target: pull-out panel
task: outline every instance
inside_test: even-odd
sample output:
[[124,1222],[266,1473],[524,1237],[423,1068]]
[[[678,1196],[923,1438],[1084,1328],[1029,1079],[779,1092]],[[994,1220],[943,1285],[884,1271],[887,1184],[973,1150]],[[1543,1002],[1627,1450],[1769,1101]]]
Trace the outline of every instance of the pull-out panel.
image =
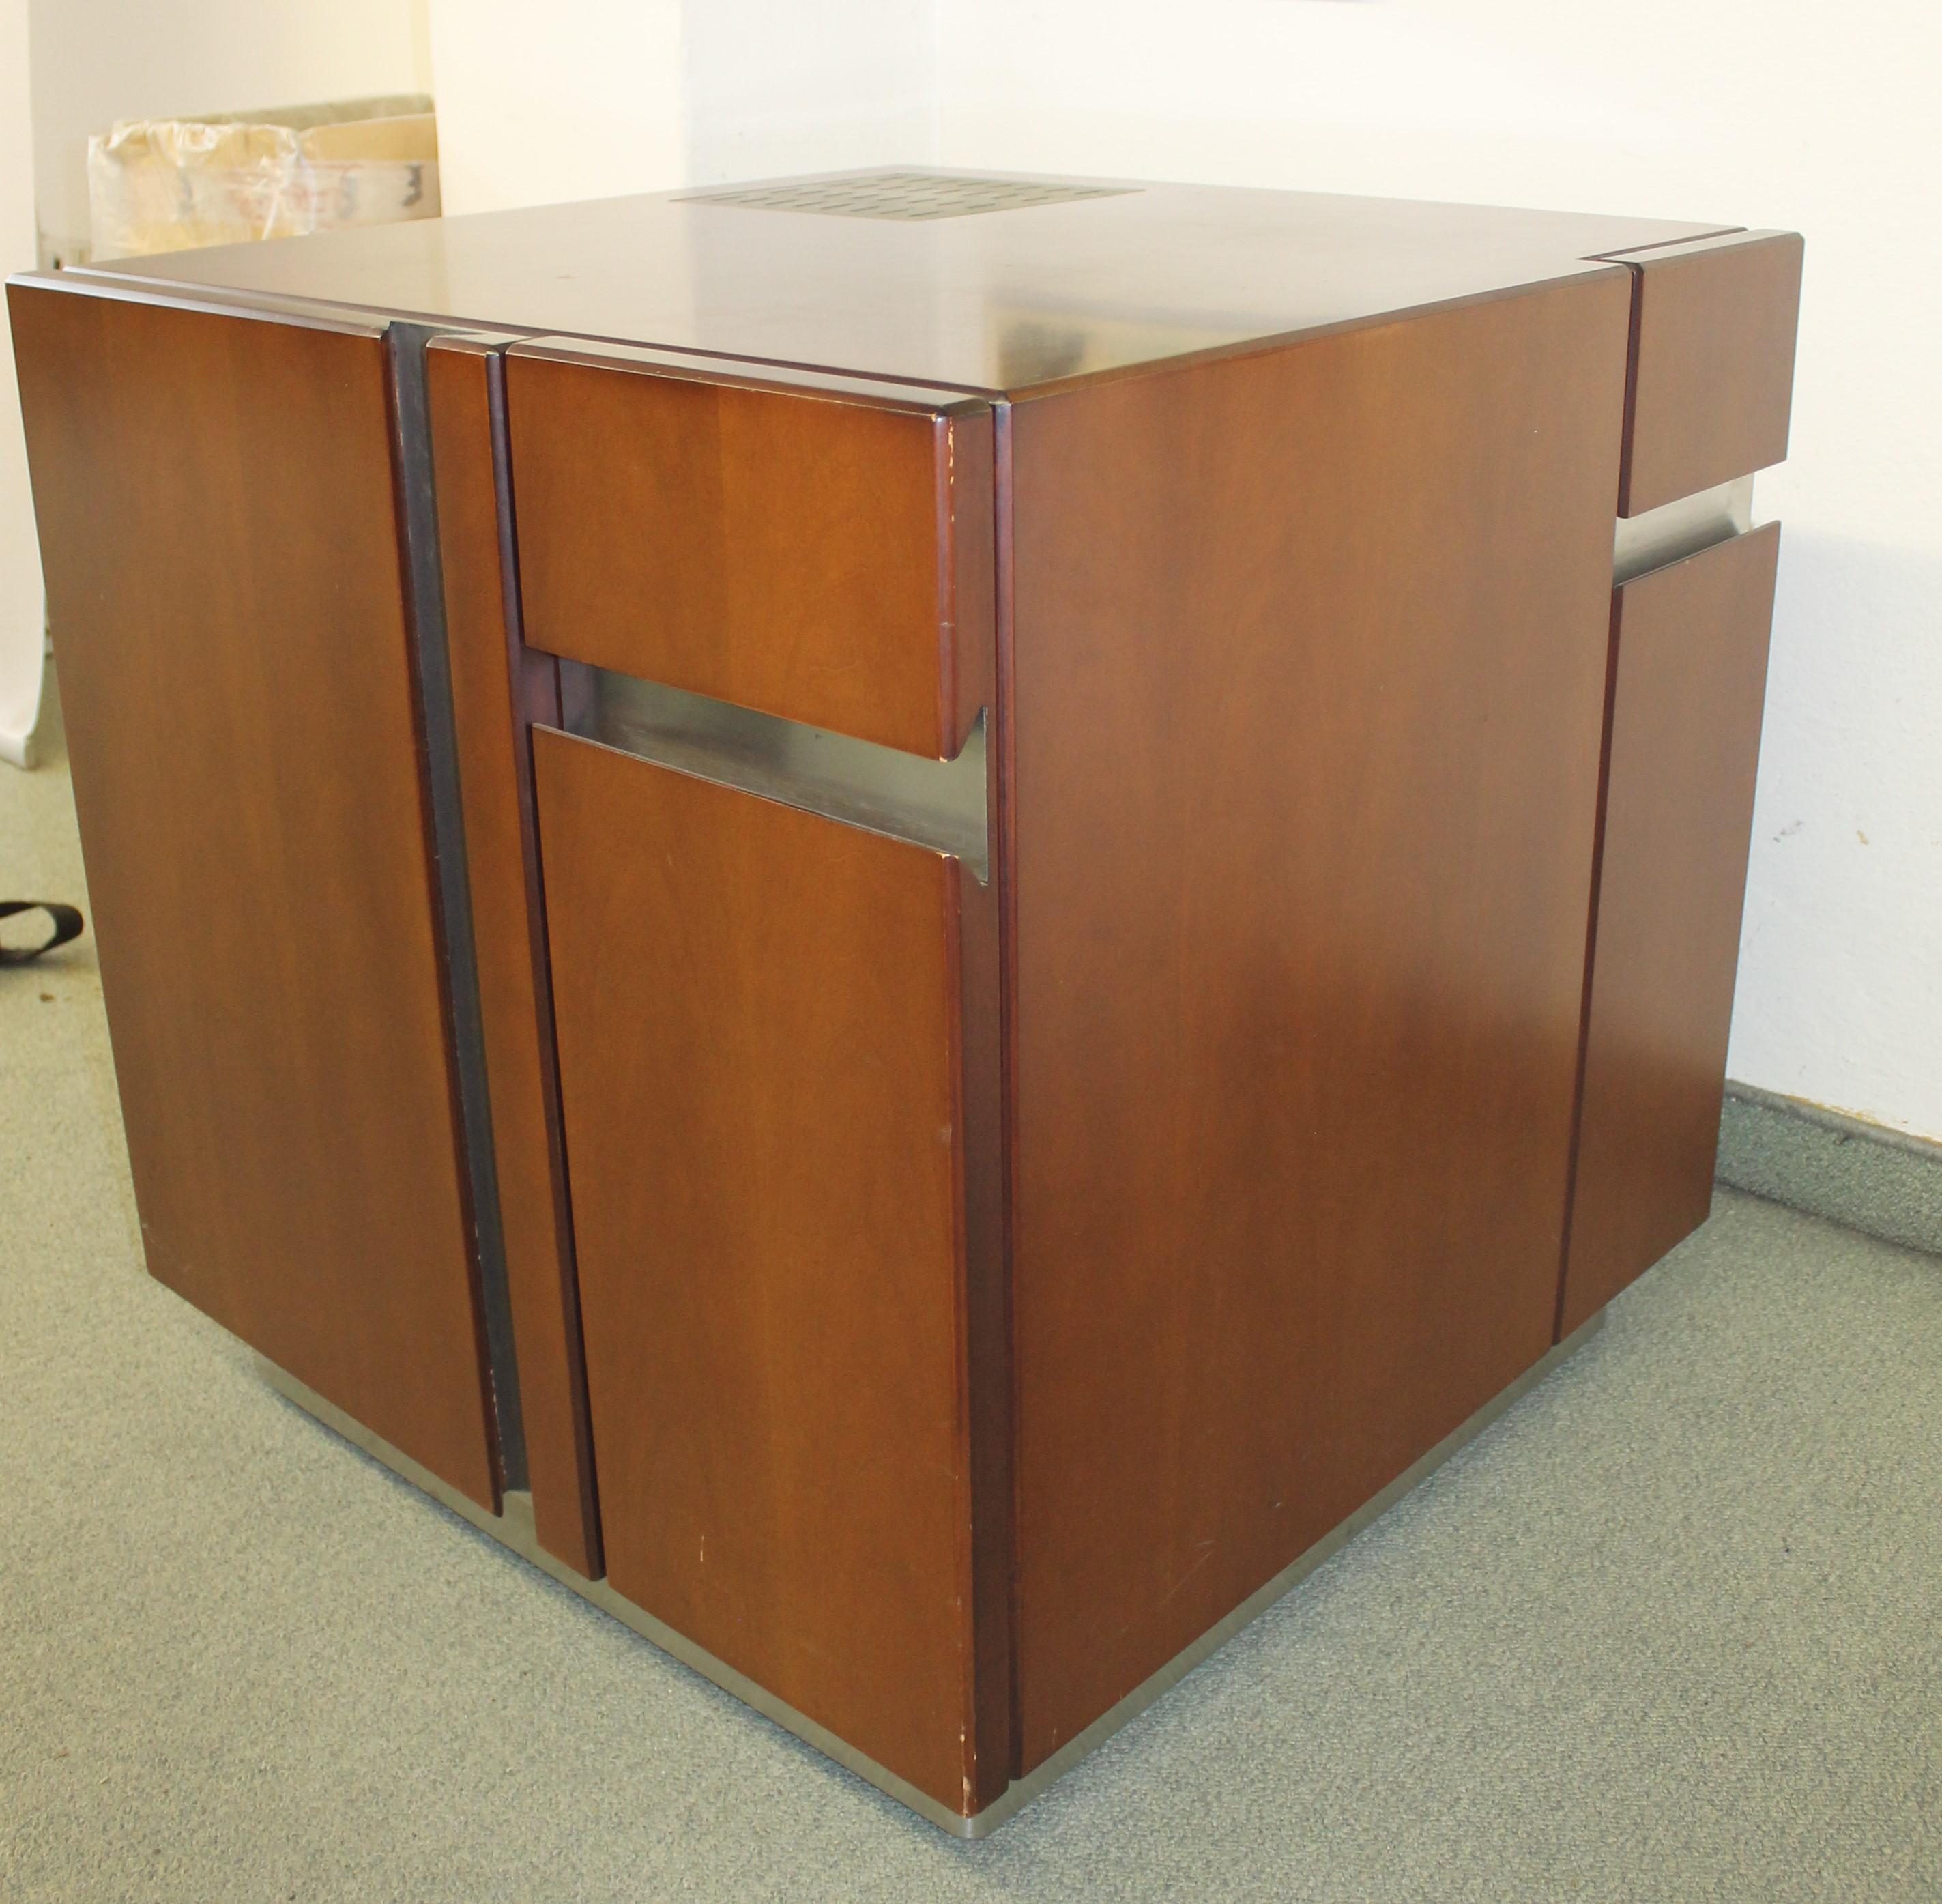
[[17,285],[11,293],[35,493],[93,915],[143,1240],[152,1273],[319,1394],[476,1501],[497,1504],[470,1220],[461,1162],[412,648],[402,572],[387,345],[380,333]]
[[1705,1219],[1710,1205],[1747,866],[1778,540],[1778,525],[1770,525],[1625,583],[1613,596],[1612,710],[1586,1029],[1582,1105],[1561,1326],[1568,1333]]
[[973,1470],[991,1409],[973,1394],[1003,1394],[1003,1369],[972,1363],[997,1343],[995,900],[954,859],[558,731],[534,735],[540,838],[591,1408],[609,1581],[618,1592],[951,1810],[970,1812],[1003,1788],[1006,1768],[1003,1488],[982,1489],[992,1526],[973,1525]]
[[1798,235],[1771,231],[1735,233],[1622,255],[1634,277],[1633,379],[1619,501],[1619,515],[1633,517],[1779,463],[1787,454],[1803,256]]
[[932,757],[954,758],[988,703],[992,589],[991,410],[954,394],[793,371],[734,376],[705,363],[628,347],[559,342],[520,344],[507,354],[512,462],[528,641],[551,653],[789,719]]

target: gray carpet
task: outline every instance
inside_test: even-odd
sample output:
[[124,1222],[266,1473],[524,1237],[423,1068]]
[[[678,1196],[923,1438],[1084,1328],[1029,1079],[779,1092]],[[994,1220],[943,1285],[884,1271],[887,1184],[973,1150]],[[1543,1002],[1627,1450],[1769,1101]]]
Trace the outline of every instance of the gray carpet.
[[1721,1124],[1717,1170],[1719,1178],[1735,1187],[1907,1246],[1942,1254],[1942,1145],[1742,1084],[1729,1085]]
[[[982,1846],[951,1842],[495,1547],[269,1392],[243,1351],[140,1272],[90,941],[37,969],[0,973],[0,1895],[11,1900],[822,1899],[1920,1899],[1942,1893],[1942,1264],[1728,1191],[1706,1229],[1618,1302],[1604,1335],[1472,1448],[1018,1820]],[[78,897],[80,872],[63,772],[0,773],[0,887]]]

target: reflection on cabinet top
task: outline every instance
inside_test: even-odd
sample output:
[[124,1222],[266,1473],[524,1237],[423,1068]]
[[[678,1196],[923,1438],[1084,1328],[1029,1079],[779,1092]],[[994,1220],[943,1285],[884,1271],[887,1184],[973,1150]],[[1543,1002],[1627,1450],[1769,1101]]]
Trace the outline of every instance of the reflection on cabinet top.
[[466,216],[109,262],[97,272],[518,331],[558,333],[939,385],[974,392],[1018,393],[1169,359],[1205,355],[1616,267],[1591,260],[1737,227],[1221,187],[1040,179],[907,168]]

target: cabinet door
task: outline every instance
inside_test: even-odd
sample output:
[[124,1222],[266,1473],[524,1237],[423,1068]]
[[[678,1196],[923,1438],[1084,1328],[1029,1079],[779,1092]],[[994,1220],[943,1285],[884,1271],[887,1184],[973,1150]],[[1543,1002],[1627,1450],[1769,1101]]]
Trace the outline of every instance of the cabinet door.
[[1780,529],[1771,524],[1626,582],[1613,596],[1612,702],[1577,1156],[1561,1326],[1573,1329],[1706,1219],[1710,1208],[1747,869]]
[[382,332],[20,284],[11,294],[36,506],[96,933],[144,1245],[152,1273],[294,1375],[470,1498],[495,1507],[498,1486],[430,836],[420,706],[394,483],[390,358]]
[[979,1660],[978,1607],[997,1598],[973,1559],[974,1482],[973,1337],[996,1294],[994,925],[990,895],[957,860],[544,728],[534,736],[539,826],[589,1388],[608,1576],[617,1590],[933,1798],[961,1809],[1006,1769],[989,1702],[1004,1686],[1003,1657]]

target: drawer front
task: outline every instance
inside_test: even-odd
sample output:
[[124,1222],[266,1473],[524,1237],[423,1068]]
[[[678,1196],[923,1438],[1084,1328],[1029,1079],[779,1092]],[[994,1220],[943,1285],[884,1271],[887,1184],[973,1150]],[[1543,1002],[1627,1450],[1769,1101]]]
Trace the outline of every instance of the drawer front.
[[1631,388],[1618,508],[1628,517],[1777,464],[1787,456],[1803,257],[1802,239],[1788,232],[1744,232],[1621,256],[1634,274],[1634,331]]
[[404,600],[392,455],[390,360],[381,333],[20,285],[11,295],[39,525],[88,880],[136,1195],[151,1272],[310,1387],[481,1505],[496,1504],[493,1433],[482,1357],[473,1216],[464,1171],[413,643]]
[[891,1771],[954,1809],[979,1779],[972,1539],[973,1427],[966,1412],[974,1293],[996,1287],[994,1237],[974,1208],[992,1173],[995,1034],[991,896],[948,857],[543,728],[534,734],[538,818],[589,1387],[608,1577],[617,1590]]
[[1614,594],[1613,688],[1575,1181],[1563,1301],[1563,1328],[1574,1329],[1705,1220],[1710,1208],[1753,808],[1779,533],[1772,524],[1628,582]]
[[993,585],[991,409],[953,394],[779,371],[784,384],[732,378],[670,355],[623,348],[525,343],[507,353],[507,401],[526,639],[548,652],[798,722],[933,757],[954,756],[982,707],[988,705]]

